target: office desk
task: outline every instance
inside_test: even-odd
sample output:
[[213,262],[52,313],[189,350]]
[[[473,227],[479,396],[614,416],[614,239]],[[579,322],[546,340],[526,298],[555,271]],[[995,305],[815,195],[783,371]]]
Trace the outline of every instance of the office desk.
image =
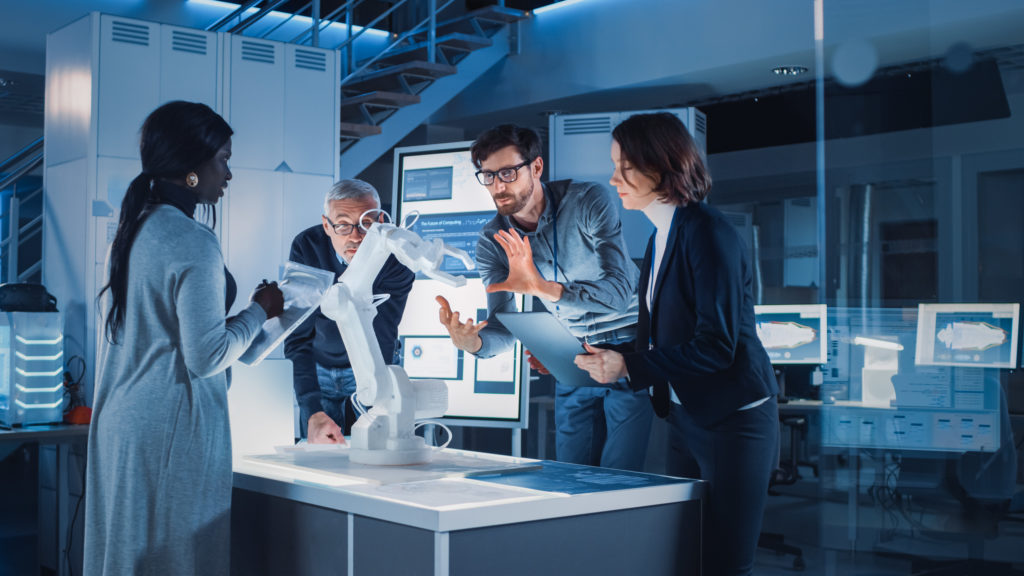
[[258,462],[250,457],[236,465],[232,519],[232,571],[237,574],[326,573],[353,575],[373,574],[490,575],[699,574],[702,481],[452,450],[443,451],[456,456],[491,460],[501,471],[491,474],[479,468],[461,475],[444,464],[416,479],[397,466],[365,479],[331,474],[305,460]]
[[[25,443],[35,443],[41,447],[38,458],[39,474],[39,500],[37,561],[40,566],[53,569],[61,576],[69,573],[66,556],[62,553],[68,545],[68,527],[74,510],[69,488],[69,455],[71,447],[76,444],[84,444],[88,436],[89,425],[52,424],[0,429],[0,448],[6,453]],[[49,455],[45,447],[55,446],[55,451]],[[79,492],[83,486],[75,486]]]
[[790,398],[787,402],[778,404],[780,413],[787,415],[807,415],[819,413],[823,404],[820,400],[799,399],[797,398]]

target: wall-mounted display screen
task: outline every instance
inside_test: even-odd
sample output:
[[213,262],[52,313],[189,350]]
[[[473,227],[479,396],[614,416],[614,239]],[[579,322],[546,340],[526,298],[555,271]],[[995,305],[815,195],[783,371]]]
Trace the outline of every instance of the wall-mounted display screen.
[[[519,428],[527,426],[527,374],[522,361],[521,344],[492,358],[480,359],[456,349],[440,321],[436,296],[444,296],[463,319],[486,320],[486,292],[477,270],[467,270],[459,259],[446,257],[442,267],[443,271],[468,278],[465,286],[454,288],[420,274],[414,282],[399,329],[404,367],[411,378],[438,378],[448,382],[449,408],[444,417],[445,422],[461,425]],[[474,256],[480,228],[495,215],[495,209],[489,193],[476,179],[469,152],[470,142],[400,148],[395,149],[395,186],[393,202],[396,218],[425,239],[439,239]],[[517,297],[518,308],[523,309],[523,298]]]

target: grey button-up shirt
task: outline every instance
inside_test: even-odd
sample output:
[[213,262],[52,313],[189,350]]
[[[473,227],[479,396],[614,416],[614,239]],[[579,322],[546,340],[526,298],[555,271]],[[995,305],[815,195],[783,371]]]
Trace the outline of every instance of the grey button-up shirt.
[[[482,228],[476,250],[477,265],[485,286],[506,281],[509,269],[508,260],[503,248],[494,240],[494,234],[501,230],[513,229],[530,240],[534,264],[545,279],[560,282],[565,290],[558,303],[542,300],[545,306],[579,338],[587,337],[598,343],[607,340],[619,340],[635,331],[638,309],[637,291],[639,270],[629,257],[622,231],[617,200],[609,190],[596,183],[562,180],[543,184],[545,207],[534,232],[521,230],[510,217],[497,215]],[[515,339],[494,315],[498,312],[515,312],[514,294],[507,292],[488,294],[488,325],[479,332],[483,345],[475,355],[486,358],[510,349]],[[557,277],[555,268],[557,250]]]

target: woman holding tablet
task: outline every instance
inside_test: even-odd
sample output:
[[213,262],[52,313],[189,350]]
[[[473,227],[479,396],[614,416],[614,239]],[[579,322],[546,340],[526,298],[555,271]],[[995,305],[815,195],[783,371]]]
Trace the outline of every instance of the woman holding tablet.
[[745,575],[751,573],[771,474],[776,462],[778,431],[776,396],[778,390],[770,362],[755,332],[752,289],[752,270],[743,240],[719,211],[702,202],[711,190],[711,179],[698,150],[682,122],[672,113],[634,115],[614,128],[611,149],[614,171],[610,181],[626,209],[643,211],[656,228],[643,261],[639,289],[640,308],[635,346],[621,346],[614,350],[586,347],[588,354],[578,355],[575,362],[599,382],[611,382],[626,376],[635,388],[650,386],[656,415],[669,418],[671,425],[669,470],[679,475],[703,479],[709,483],[702,542],[705,575]]

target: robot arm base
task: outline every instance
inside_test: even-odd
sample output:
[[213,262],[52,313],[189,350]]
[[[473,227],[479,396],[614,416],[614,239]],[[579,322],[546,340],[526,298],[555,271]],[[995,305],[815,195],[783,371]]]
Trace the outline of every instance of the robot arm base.
[[349,457],[351,462],[362,464],[379,466],[384,465],[399,466],[429,463],[436,449],[426,445],[421,437],[416,436],[415,438],[420,446],[401,449],[378,449],[374,450],[357,448],[353,445],[349,450]]

